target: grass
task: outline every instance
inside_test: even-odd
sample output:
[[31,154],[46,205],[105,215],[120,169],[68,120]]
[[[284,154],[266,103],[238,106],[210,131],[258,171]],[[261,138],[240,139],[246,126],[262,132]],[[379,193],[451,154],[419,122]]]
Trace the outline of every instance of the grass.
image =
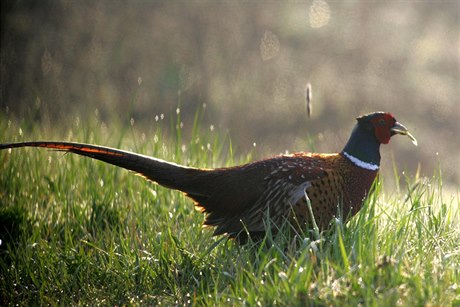
[[[402,192],[384,191],[380,182],[362,210],[347,224],[337,220],[331,230],[313,241],[308,234],[294,240],[288,240],[282,233],[273,238],[267,236],[265,244],[250,243],[242,247],[223,237],[211,237],[211,231],[200,227],[204,218],[182,194],[156,186],[124,170],[90,159],[38,149],[17,149],[0,152],[0,289],[1,305],[77,304],[138,305],[351,305],[384,306],[401,305],[418,306],[425,305],[444,306],[460,304],[460,218],[458,194],[448,198],[442,190],[442,173],[437,173],[431,178],[403,178],[410,188]],[[180,113],[171,122],[173,134],[166,133],[166,120],[156,120],[144,135],[134,124],[122,130],[107,127],[96,118],[84,124],[76,120],[66,131],[52,129],[44,133],[26,122],[12,122],[5,118],[0,119],[0,138],[2,142],[26,139],[69,139],[118,147],[186,164],[208,167],[241,163],[252,159],[252,152],[245,156],[235,156],[230,141],[207,129],[200,129],[198,112],[189,141],[184,141],[180,127]]]

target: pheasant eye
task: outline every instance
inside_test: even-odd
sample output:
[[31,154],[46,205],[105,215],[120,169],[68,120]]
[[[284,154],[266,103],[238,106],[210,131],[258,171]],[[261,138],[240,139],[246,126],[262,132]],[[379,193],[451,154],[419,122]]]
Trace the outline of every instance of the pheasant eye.
[[385,120],[384,119],[380,119],[378,122],[378,124],[382,126],[385,125]]

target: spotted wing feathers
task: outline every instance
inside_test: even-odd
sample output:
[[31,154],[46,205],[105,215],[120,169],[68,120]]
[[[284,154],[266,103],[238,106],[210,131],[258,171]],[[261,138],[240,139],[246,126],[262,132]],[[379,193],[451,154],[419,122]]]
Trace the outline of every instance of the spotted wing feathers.
[[[318,155],[302,154],[298,154],[290,156],[283,156],[257,162],[246,167],[257,167],[260,173],[264,174],[263,181],[263,190],[258,191],[258,198],[234,216],[220,216],[211,212],[205,224],[217,226],[214,234],[234,234],[244,231],[251,233],[265,232],[267,222],[280,226],[287,221],[304,226],[310,219],[305,201],[305,191],[312,201],[314,213],[321,226],[328,223],[337,211],[338,199],[343,187],[341,178],[331,165],[331,156],[324,160]],[[319,217],[326,211],[328,216]]]

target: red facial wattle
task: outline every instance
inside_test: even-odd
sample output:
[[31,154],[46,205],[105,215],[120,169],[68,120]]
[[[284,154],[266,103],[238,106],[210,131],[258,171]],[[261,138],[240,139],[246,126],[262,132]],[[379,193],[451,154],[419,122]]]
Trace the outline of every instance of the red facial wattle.
[[394,124],[397,121],[389,114],[383,114],[383,115],[375,118],[371,120],[375,130],[375,135],[378,140],[381,144],[388,144],[390,140],[391,136],[391,128]]
[[388,144],[390,140],[391,136],[390,132],[390,128],[385,125],[386,126],[378,126],[375,131],[376,136],[380,143],[384,144]]

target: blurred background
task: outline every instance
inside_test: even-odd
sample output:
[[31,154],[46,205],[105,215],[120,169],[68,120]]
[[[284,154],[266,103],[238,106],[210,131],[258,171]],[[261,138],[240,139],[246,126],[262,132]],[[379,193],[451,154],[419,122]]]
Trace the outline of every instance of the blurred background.
[[[205,105],[204,127],[213,127],[217,133],[229,134],[236,154],[248,153],[256,142],[258,158],[286,152],[317,150],[323,152],[341,151],[359,114],[380,110],[391,112],[418,137],[419,147],[414,147],[406,137],[393,138],[391,144],[382,148],[383,168],[390,178],[394,161],[400,170],[413,176],[419,168],[421,176],[431,176],[440,163],[445,184],[458,189],[460,181],[460,1],[199,1],[49,1],[1,0],[0,111],[10,120],[28,120],[30,124],[66,128],[78,116],[84,126],[85,119],[97,113],[103,122],[129,125],[132,118],[138,127],[147,126],[159,115],[173,116],[180,106],[184,132],[191,129],[195,112]],[[313,116],[307,119],[304,89],[307,81],[313,85]]]

